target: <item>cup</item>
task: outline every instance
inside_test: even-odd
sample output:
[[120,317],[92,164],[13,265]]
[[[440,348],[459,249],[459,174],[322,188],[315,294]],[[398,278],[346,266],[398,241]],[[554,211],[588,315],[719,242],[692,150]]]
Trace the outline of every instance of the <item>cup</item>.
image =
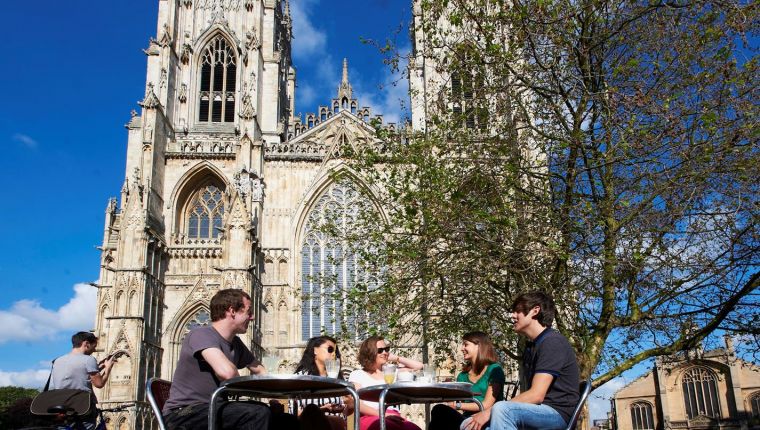
[[407,370],[403,370],[402,372],[401,370],[397,372],[397,376],[398,382],[413,382],[414,380],[414,374],[411,372]]
[[325,361],[325,367],[327,374],[328,377],[333,378],[337,378],[339,373],[339,364],[338,360],[334,359],[328,359],[326,360]]
[[397,368],[396,364],[385,363],[382,367],[384,378],[386,384],[393,384],[396,378]]
[[280,358],[275,355],[265,355],[262,360],[262,363],[267,372],[275,374],[279,372],[279,368]]
[[431,383],[436,382],[436,374],[437,370],[435,365],[431,364],[425,364],[423,367],[421,379],[422,382]]

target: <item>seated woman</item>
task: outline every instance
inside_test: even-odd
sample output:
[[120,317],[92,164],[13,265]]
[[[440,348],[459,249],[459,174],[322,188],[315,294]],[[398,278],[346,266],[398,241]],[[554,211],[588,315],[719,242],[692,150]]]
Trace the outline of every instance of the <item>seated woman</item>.
[[[423,365],[421,362],[392,354],[384,339],[379,336],[372,336],[361,344],[358,355],[358,360],[362,368],[351,373],[349,381],[354,383],[356,389],[377,385],[385,384],[382,366],[389,362],[395,362],[402,368],[407,368],[413,371],[422,369]],[[359,410],[361,415],[360,420],[360,430],[376,430],[380,428],[379,415],[379,404],[375,402],[361,401]],[[404,419],[396,408],[387,408],[385,421],[387,430],[421,430],[418,426]]]
[[[501,366],[498,362],[498,357],[489,336],[482,332],[477,331],[466,333],[463,337],[462,351],[464,356],[464,367],[457,377],[457,382],[468,382],[473,384],[472,391],[482,394],[474,396],[483,403],[484,410],[491,408],[496,401],[503,400],[503,393],[505,381],[505,375]],[[437,405],[431,410],[430,430],[459,430],[462,422],[469,416],[479,411],[477,404],[473,402],[456,402],[445,405],[441,404]]]
[[[302,399],[297,402],[301,429],[330,430],[345,430],[346,426],[345,417],[353,413],[354,406],[352,396],[312,399]],[[301,375],[327,376],[325,361],[329,359],[341,359],[335,338],[327,336],[312,337],[308,342],[295,373]]]

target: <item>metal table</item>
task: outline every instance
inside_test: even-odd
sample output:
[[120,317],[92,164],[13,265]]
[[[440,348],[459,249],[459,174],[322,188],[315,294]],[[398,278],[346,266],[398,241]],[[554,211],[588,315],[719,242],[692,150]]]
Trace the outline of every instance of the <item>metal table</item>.
[[471,384],[462,382],[440,383],[398,382],[400,383],[376,385],[360,389],[358,393],[361,400],[379,402],[380,424],[380,430],[386,430],[385,415],[385,405],[410,404],[414,403],[425,404],[427,408],[432,403],[439,403],[455,401],[471,401],[476,403],[481,411],[483,408],[482,403],[473,396],[481,393],[473,393]]
[[351,383],[333,378],[305,375],[276,375],[269,374],[265,375],[242,376],[230,379],[222,382],[212,395],[209,410],[208,430],[216,429],[217,401],[220,396],[230,394],[278,399],[338,397],[347,395],[351,395],[354,399],[356,407],[355,411],[354,430],[359,430],[358,408],[359,404],[359,395]]

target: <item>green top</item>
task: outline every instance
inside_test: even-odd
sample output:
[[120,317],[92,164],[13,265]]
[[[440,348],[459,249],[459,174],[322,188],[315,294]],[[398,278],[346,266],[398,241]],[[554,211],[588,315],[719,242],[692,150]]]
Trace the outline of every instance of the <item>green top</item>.
[[[493,396],[495,397],[496,401],[503,400],[503,395],[505,380],[505,375],[500,363],[491,363],[486,369],[482,376],[473,384],[472,388],[473,392],[481,394],[473,396],[478,400],[483,401],[489,385],[492,386]],[[460,372],[457,377],[457,382],[462,382],[473,383],[470,380],[467,372]]]

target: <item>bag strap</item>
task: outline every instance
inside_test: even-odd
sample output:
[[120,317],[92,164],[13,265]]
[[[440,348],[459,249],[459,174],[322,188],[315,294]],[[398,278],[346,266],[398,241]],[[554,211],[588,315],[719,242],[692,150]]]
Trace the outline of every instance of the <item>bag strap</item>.
[[49,389],[50,382],[52,377],[52,373],[54,364],[57,359],[57,358],[51,361],[51,370],[46,383],[44,387],[43,392],[48,391]]

